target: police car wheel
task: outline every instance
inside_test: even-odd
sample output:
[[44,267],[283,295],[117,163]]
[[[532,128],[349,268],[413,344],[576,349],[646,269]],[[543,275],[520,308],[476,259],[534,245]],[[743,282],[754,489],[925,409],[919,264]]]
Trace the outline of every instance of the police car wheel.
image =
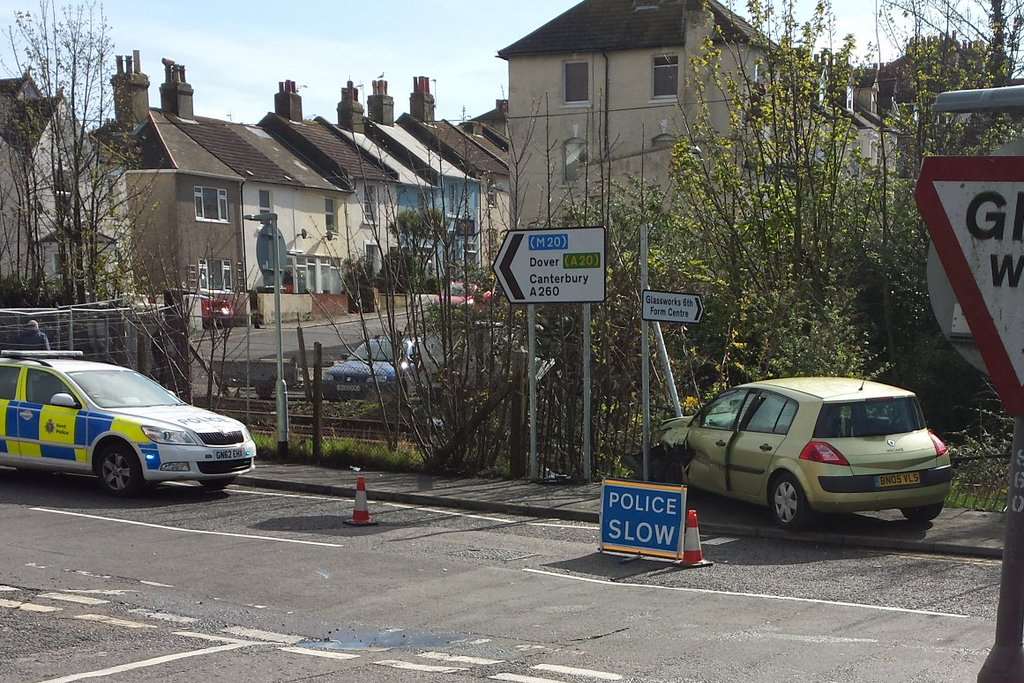
[[142,491],[145,483],[138,459],[130,449],[124,446],[108,446],[99,457],[97,469],[101,484],[108,493],[122,497],[126,497],[136,495]]
[[235,479],[234,477],[228,477],[230,478],[211,480],[202,480],[198,483],[204,488],[211,491],[220,491],[225,489],[230,484],[234,483]]

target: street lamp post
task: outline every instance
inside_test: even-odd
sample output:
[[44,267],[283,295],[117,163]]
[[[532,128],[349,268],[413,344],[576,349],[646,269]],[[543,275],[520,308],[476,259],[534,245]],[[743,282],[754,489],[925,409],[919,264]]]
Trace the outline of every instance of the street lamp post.
[[284,373],[284,362],[281,293],[282,286],[281,237],[277,227],[277,213],[246,214],[243,219],[258,222],[262,225],[260,238],[270,244],[270,264],[260,263],[262,269],[266,272],[266,265],[270,265],[273,271],[273,279],[275,310],[275,323],[277,342],[276,372],[277,376],[276,391],[277,456],[284,459],[288,454],[289,438],[289,430],[287,396],[287,386]]

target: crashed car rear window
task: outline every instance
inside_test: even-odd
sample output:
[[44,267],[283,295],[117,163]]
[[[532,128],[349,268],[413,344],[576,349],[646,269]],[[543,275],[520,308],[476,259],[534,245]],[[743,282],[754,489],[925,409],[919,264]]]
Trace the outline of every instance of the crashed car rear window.
[[835,403],[823,403],[814,432],[814,438],[839,438],[894,435],[916,431],[925,428],[923,415],[916,398],[908,396]]

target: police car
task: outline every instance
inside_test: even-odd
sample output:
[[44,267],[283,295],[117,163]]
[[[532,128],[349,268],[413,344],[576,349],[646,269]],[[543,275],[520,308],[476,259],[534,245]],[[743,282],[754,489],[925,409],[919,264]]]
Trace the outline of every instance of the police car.
[[242,423],[190,405],[145,376],[127,368],[82,360],[82,352],[0,351],[0,464],[20,468],[97,474],[103,488],[117,497],[138,494],[149,484],[175,480],[195,480],[209,489],[224,489],[237,475],[250,471],[257,451],[251,436]]

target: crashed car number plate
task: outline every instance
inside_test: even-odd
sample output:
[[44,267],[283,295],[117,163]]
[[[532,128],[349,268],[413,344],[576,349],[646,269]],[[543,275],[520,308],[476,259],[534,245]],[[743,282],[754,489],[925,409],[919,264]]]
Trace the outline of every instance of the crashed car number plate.
[[364,385],[352,383],[347,383],[345,384],[338,384],[336,387],[337,390],[343,392],[351,392],[355,393],[361,391],[364,387]]
[[879,475],[879,486],[883,488],[900,486],[915,485],[920,484],[921,478],[919,472],[908,472],[883,475]]

